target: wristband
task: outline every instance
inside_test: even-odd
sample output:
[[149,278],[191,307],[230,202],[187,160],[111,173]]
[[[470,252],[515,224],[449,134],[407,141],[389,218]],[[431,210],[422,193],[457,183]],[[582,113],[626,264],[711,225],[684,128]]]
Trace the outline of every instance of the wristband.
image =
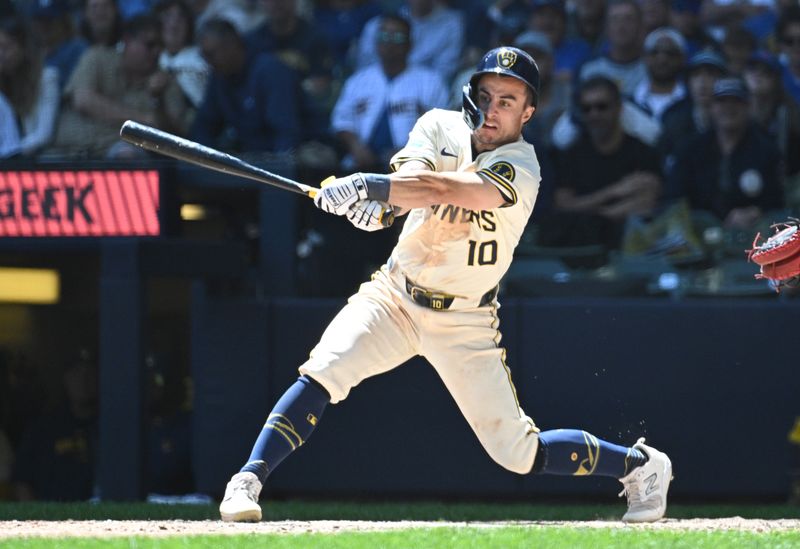
[[391,184],[390,177],[384,174],[363,173],[362,175],[367,187],[367,198],[371,200],[387,203],[389,198]]

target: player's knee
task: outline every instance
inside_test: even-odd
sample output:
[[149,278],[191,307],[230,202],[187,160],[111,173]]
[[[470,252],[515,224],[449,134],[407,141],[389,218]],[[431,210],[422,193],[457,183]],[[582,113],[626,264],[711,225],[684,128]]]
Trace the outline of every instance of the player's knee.
[[500,466],[512,472],[519,474],[528,474],[532,469],[538,444],[538,436],[534,433],[530,433],[524,439],[505,444],[500,441],[491,445],[483,444],[492,459]]
[[344,383],[333,374],[329,369],[317,368],[312,364],[307,363],[302,366],[298,370],[301,375],[309,378],[320,388],[326,392],[329,397],[331,404],[335,404],[344,400],[348,395],[351,388],[348,384]]

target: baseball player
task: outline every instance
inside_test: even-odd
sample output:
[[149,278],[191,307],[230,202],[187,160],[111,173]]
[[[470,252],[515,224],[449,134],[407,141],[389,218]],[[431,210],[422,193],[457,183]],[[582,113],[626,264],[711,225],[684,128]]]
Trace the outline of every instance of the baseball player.
[[540,73],[531,56],[513,47],[500,47],[485,54],[464,90],[462,113],[435,109],[419,117],[406,145],[391,159],[391,175],[360,173],[334,180],[318,193],[314,203],[326,212],[346,216],[354,226],[368,231],[381,229],[380,212],[389,205],[408,216],[397,244],[386,264],[366,282],[332,321],[300,370],[300,377],[279,400],[268,417],[245,465],[229,482],[219,510],[224,521],[257,521],[262,517],[258,499],[263,483],[284,458],[309,438],[328,403],[339,403],[363,379],[391,370],[418,354],[430,361],[488,454],[500,465],[518,474],[598,475],[616,477],[622,482],[629,507],[623,519],[630,522],[654,521],[664,516],[672,464],[666,455],[646,445],[641,438],[631,448],[609,443],[581,430],[563,429],[541,432],[520,407],[498,331],[497,285],[509,266],[515,248],[533,208],[541,176],[533,147],[521,138],[521,129],[535,112]]

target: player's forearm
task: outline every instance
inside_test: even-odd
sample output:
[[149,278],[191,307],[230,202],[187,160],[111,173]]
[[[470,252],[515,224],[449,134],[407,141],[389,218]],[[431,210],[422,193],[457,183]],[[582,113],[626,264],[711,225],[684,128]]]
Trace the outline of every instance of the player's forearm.
[[402,208],[417,208],[440,204],[448,204],[472,210],[484,210],[496,208],[503,204],[503,198],[494,186],[486,182],[477,174],[469,172],[436,172],[421,170],[400,170],[390,176],[391,182],[389,201],[392,205]]

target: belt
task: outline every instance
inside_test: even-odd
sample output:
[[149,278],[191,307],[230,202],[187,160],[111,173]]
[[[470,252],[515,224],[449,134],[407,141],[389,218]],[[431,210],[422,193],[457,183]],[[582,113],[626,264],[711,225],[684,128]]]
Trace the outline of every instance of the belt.
[[[405,282],[406,290],[414,302],[421,306],[436,310],[445,310],[449,308],[457,296],[428,290],[415,284],[406,277]],[[499,287],[496,286],[481,296],[478,307],[484,306],[490,303],[495,299]]]

